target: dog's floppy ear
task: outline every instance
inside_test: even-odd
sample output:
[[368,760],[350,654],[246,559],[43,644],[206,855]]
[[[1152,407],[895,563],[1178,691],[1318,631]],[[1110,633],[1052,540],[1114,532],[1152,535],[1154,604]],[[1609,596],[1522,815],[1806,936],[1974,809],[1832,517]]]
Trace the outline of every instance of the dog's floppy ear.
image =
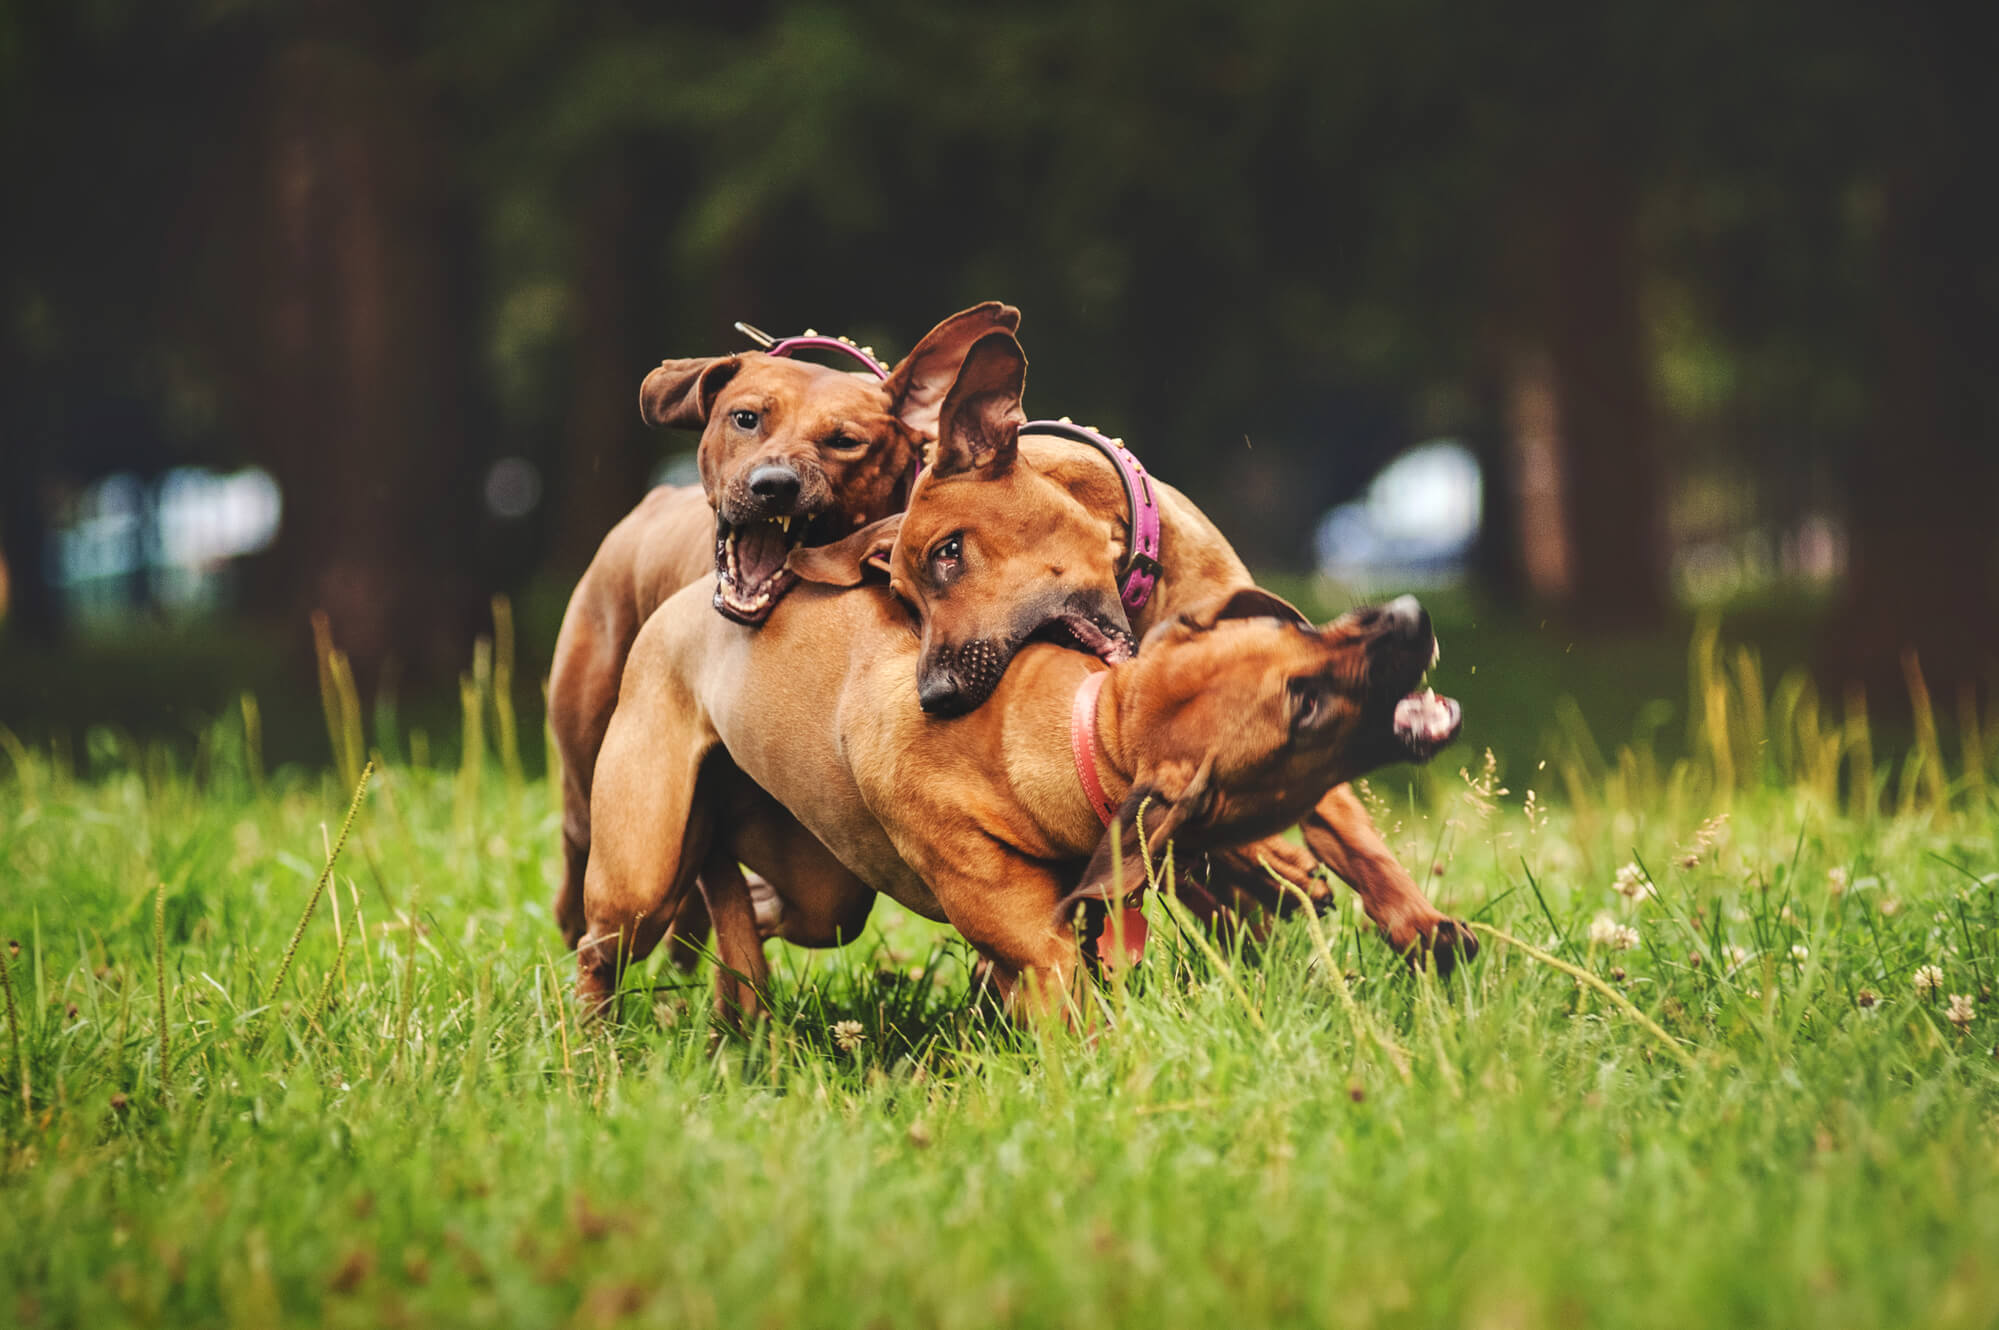
[[[1212,783],[1212,758],[1208,758],[1170,795],[1162,785],[1136,784],[1108,828],[1075,890],[1063,898],[1057,906],[1056,920],[1065,926],[1083,902],[1096,898],[1116,905],[1145,885],[1147,861],[1159,870],[1167,841],[1184,826],[1198,823],[1210,813],[1217,793]],[[1113,846],[1118,856],[1117,872],[1113,873]]]
[[819,546],[801,546],[791,550],[785,566],[802,580],[828,586],[852,587],[861,585],[872,572],[887,576],[889,569],[889,555],[901,525],[904,514],[896,513],[861,528],[839,541]]
[[741,356],[667,360],[647,375],[641,386],[640,403],[642,419],[652,427],[698,428],[706,424],[718,394],[741,366]]
[[1310,629],[1313,625],[1304,614],[1284,599],[1259,587],[1247,586],[1238,589],[1219,599],[1199,607],[1180,617],[1190,626],[1202,629],[1211,629],[1221,621],[1233,619],[1274,618]]
[[1018,433],[1025,419],[1021,403],[1027,359],[1012,332],[996,330],[979,337],[965,357],[940,412],[938,438],[932,469],[939,478],[981,469],[995,475],[1006,472],[1016,456]]
[[885,384],[895,414],[910,428],[928,437],[938,434],[941,408],[974,342],[990,331],[1015,332],[1020,318],[1018,309],[997,301],[988,301],[947,318],[925,335],[894,369]]
[[1246,586],[1194,609],[1156,623],[1145,634],[1139,648],[1141,655],[1158,642],[1174,637],[1186,637],[1211,630],[1220,622],[1230,619],[1274,618],[1299,625],[1309,630],[1313,626],[1304,614],[1282,598],[1260,588]]

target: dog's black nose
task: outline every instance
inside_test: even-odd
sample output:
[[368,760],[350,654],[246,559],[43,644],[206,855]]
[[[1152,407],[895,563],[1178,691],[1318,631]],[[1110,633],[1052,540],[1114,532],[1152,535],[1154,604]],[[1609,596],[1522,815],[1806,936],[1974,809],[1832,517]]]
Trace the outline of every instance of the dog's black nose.
[[1381,620],[1385,631],[1410,640],[1427,642],[1432,634],[1431,622],[1426,610],[1413,595],[1402,595],[1380,608]]
[[789,513],[796,503],[801,487],[800,478],[794,470],[778,465],[763,465],[752,471],[748,479],[749,488],[766,502],[769,509],[779,513]]
[[946,675],[938,674],[919,679],[919,701],[922,711],[927,714],[948,716],[958,714],[962,709],[962,694],[955,680]]

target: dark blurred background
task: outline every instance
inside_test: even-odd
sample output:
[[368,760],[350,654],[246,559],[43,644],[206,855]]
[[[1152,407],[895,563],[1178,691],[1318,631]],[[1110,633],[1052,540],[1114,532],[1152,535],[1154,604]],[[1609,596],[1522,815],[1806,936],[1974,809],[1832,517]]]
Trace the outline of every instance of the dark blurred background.
[[[605,0],[12,0],[0,22],[0,725],[39,739],[99,720],[170,734],[258,689],[280,739],[297,711],[297,756],[322,758],[308,619],[322,610],[368,693],[450,687],[502,591],[521,607],[521,677],[539,678],[566,591],[602,535],[655,477],[684,476],[693,438],[648,435],[634,408],[639,379],[659,358],[736,349],[731,322],[848,333],[894,358],[938,318],[983,298],[1021,306],[1033,413],[1074,415],[1121,434],[1211,513],[1257,569],[1321,599],[1444,586],[1467,632],[1502,624],[1677,669],[1690,610],[1724,605],[1837,688],[1854,681],[1893,702],[1910,648],[1943,699],[1991,682],[1999,611],[1999,195],[1990,182],[1999,94],[1977,9],[1844,3],[1442,3],[1437,0],[960,4],[923,0],[644,6]],[[1607,696],[1642,686],[1597,670]]]

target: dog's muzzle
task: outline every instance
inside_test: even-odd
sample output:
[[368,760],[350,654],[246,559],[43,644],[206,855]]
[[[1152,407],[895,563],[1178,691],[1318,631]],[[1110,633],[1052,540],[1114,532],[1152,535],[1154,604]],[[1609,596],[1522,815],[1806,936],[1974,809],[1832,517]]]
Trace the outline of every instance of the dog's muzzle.
[[958,646],[936,646],[924,655],[919,676],[919,701],[926,714],[945,716],[964,714],[983,704],[994,693],[1016,653],[1029,641],[1044,641],[1094,655],[1113,665],[1128,660],[1135,654],[1135,643],[1120,606],[1081,594],[1073,595],[1022,630],[998,637],[980,639]]
[[1440,658],[1440,647],[1434,635],[1430,617],[1415,597],[1405,595],[1383,606],[1361,611],[1363,626],[1374,630],[1369,649],[1371,672],[1378,681],[1377,695],[1396,698],[1389,710],[1388,725],[1400,759],[1423,763],[1458,736],[1463,719],[1459,702],[1437,694],[1424,684],[1429,670]]
[[717,577],[713,606],[726,617],[751,626],[762,624],[778,602],[799,580],[785,565],[791,551],[807,542],[815,519],[789,516],[765,517],[737,523],[717,513],[714,557]]

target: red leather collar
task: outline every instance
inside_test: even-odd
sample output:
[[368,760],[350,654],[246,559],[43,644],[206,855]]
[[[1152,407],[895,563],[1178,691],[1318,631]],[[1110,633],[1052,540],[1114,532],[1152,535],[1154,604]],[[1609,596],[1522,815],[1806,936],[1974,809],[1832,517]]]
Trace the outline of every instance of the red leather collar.
[[[1109,672],[1105,670],[1091,670],[1077,690],[1071,707],[1070,732],[1072,754],[1080,784],[1093,810],[1110,834],[1116,834],[1116,806],[1110,802],[1102,783],[1098,757],[1096,716],[1098,701]],[[1095,942],[1099,967],[1134,965],[1141,960],[1150,930],[1142,910],[1143,886],[1113,918],[1107,918]],[[1118,933],[1122,934],[1124,957],[1116,956]]]
[[1070,720],[1071,747],[1080,783],[1095,813],[1106,827],[1112,826],[1116,815],[1116,806],[1109,801],[1101,781],[1096,748],[1096,709],[1099,696],[1108,675],[1108,670],[1095,670],[1088,674],[1074,696]]

